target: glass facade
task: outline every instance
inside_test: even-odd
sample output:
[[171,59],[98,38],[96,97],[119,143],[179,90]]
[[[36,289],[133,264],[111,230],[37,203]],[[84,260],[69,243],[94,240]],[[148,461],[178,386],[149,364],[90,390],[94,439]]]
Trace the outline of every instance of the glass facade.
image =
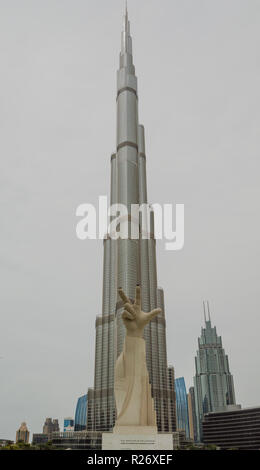
[[[111,185],[110,204],[122,203],[129,209],[129,216],[125,223],[129,231],[129,237],[125,239],[115,239],[113,231],[104,238],[103,293],[102,314],[96,317],[95,369],[94,388],[88,390],[87,431],[107,431],[113,428],[115,421],[114,380],[114,370],[115,362],[123,347],[125,330],[121,317],[123,310],[123,305],[117,293],[120,286],[130,299],[134,300],[136,284],[140,284],[142,288],[142,307],[145,312],[158,307],[162,308],[162,313],[152,320],[145,328],[144,335],[146,342],[146,357],[152,393],[154,400],[159,431],[173,431],[175,427],[174,412],[172,408],[174,401],[174,390],[169,385],[168,369],[167,365],[164,298],[163,291],[157,284],[156,249],[156,241],[154,237],[153,211],[151,209],[149,239],[131,239],[131,217],[130,212],[131,204],[142,204],[147,202],[146,163],[144,128],[138,121],[138,106],[137,83],[132,53],[132,42],[127,12],[124,16],[119,69],[117,75],[117,144],[116,151],[111,158]],[[141,214],[138,226],[139,235],[145,230]]]
[[186,390],[185,381],[183,377],[175,379],[176,404],[176,409],[177,427],[178,432],[182,430],[185,431],[186,438],[190,438],[189,422],[188,405],[187,394]]
[[[222,341],[221,337],[217,335],[216,327],[212,327],[210,317],[206,319],[205,305],[204,303],[205,323],[205,328],[201,328],[201,335],[198,340],[198,349],[195,361],[196,374],[194,378],[194,389],[195,395],[197,439],[198,441],[202,440],[202,422],[204,414],[211,412],[215,412],[228,410],[228,407],[236,404],[233,377],[230,372],[228,358],[222,345]],[[208,314],[209,316],[209,307],[207,302]]]
[[74,430],[77,431],[82,431],[86,429],[87,415],[87,394],[82,396],[78,399],[76,408],[74,426]]
[[74,419],[70,417],[64,419],[64,432],[74,431]]

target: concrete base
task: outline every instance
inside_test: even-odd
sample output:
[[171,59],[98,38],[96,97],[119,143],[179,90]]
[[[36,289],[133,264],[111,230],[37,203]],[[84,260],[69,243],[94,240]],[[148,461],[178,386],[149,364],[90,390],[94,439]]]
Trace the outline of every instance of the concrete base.
[[[122,434],[122,431],[118,432],[118,430],[113,432],[103,433],[102,436],[102,450],[173,450],[173,437],[171,433],[165,434],[153,432],[152,433],[144,432],[144,428],[132,427],[123,427],[128,428],[126,433]],[[151,426],[152,430],[155,429]]]

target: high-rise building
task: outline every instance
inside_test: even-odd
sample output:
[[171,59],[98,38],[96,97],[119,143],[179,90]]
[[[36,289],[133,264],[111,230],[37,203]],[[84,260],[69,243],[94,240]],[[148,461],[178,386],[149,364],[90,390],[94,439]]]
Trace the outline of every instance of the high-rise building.
[[175,376],[174,367],[170,365],[169,367],[168,365],[168,379],[169,387],[173,392],[171,398],[171,405],[170,410],[172,414],[172,416],[171,420],[173,424],[172,425],[172,431],[176,432],[177,427],[176,420],[176,401],[175,382]]
[[45,434],[49,436],[54,432],[59,432],[59,426],[58,419],[46,418],[43,428],[43,434]]
[[69,432],[74,431],[74,419],[71,417],[66,417],[68,418],[64,418],[64,432]]
[[81,431],[86,430],[87,412],[87,394],[80,397],[79,398],[77,402],[76,410],[75,414],[74,429],[76,431]]
[[187,395],[185,381],[183,377],[182,377],[175,379],[176,404],[176,415],[177,427],[177,431],[185,431],[186,438],[190,438],[189,422],[188,407]]
[[[195,359],[195,364],[196,374],[194,378],[195,403],[196,407],[197,433],[197,439],[199,442],[202,438],[202,421],[204,413],[223,411],[228,410],[228,407],[236,404],[233,377],[230,372],[228,358],[222,345],[222,341],[221,337],[217,335],[216,326],[212,327],[210,315],[209,304],[204,302],[203,304],[204,308],[205,328],[201,328],[201,335],[198,339],[198,347],[197,356]],[[208,320],[206,317],[206,306],[207,308]]]
[[52,428],[52,432],[59,432],[60,428],[59,430],[59,424],[58,419],[53,419],[53,423],[52,421],[53,425]]
[[195,400],[195,396],[194,387],[189,387],[189,392],[187,396],[188,404],[189,426],[190,432],[190,437],[193,441],[197,441],[196,432],[196,415]]
[[25,422],[22,422],[20,428],[17,430],[16,435],[16,442],[22,441],[25,443],[29,443],[29,431]]
[[[138,101],[137,80],[133,63],[132,44],[127,10],[124,16],[121,40],[120,64],[117,76],[117,128],[116,151],[111,158],[111,191],[110,198],[111,204],[122,203],[128,210],[127,225],[130,233],[127,239],[115,238],[116,230],[104,238],[103,295],[102,315],[96,317],[96,340],[94,388],[88,390],[87,430],[107,431],[113,428],[115,420],[114,379],[114,368],[115,362],[123,347],[125,330],[121,317],[123,310],[123,303],[118,296],[118,288],[122,287],[130,299],[134,300],[136,284],[140,284],[142,289],[142,307],[145,312],[158,307],[162,308],[162,313],[152,320],[145,328],[144,335],[146,342],[146,357],[150,383],[157,416],[158,431],[172,431],[174,427],[172,405],[174,398],[173,392],[168,383],[165,324],[164,297],[163,290],[157,286],[156,254],[156,241],[154,235],[153,211],[151,208],[151,221],[149,238],[131,239],[130,224],[135,221],[130,217],[131,205],[147,203],[146,162],[144,127],[138,122]],[[145,218],[139,218],[138,233],[145,231]]]

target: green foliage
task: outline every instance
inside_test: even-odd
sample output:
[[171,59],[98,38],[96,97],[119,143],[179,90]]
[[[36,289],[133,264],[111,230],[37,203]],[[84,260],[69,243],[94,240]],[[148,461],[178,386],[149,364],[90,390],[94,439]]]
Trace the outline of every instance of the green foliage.
[[200,450],[200,447],[194,444],[189,444],[191,445],[188,445],[184,448],[187,450]]
[[204,450],[217,450],[217,446],[213,444],[209,444],[204,446]]
[[34,444],[25,443],[22,441],[18,441],[17,443],[13,444],[7,444],[6,446],[0,447],[0,450],[59,450],[57,447],[53,446],[53,445],[52,441],[48,441],[48,442],[44,444],[32,445]]

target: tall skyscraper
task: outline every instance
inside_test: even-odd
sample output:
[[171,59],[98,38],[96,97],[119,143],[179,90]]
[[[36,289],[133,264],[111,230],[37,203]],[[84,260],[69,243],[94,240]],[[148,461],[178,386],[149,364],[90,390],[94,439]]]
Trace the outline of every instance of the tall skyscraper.
[[205,327],[201,329],[201,335],[198,339],[198,347],[197,356],[195,359],[195,364],[196,374],[194,378],[195,403],[196,407],[197,431],[197,440],[202,440],[202,421],[204,413],[224,411],[235,407],[230,405],[236,405],[233,378],[230,372],[228,358],[222,345],[222,341],[221,337],[217,335],[216,327],[212,327],[210,315],[209,302],[203,304],[204,309]]
[[176,412],[177,430],[180,431],[182,430],[185,431],[186,438],[190,438],[189,422],[188,405],[186,388],[185,381],[183,377],[175,378],[176,405]]
[[29,443],[29,431],[25,422],[22,422],[20,428],[17,430],[16,435],[16,442],[17,442],[21,441],[25,443]]
[[79,397],[76,408],[74,426],[74,430],[77,431],[82,431],[86,429],[87,413],[87,395],[82,395],[84,396]]
[[[113,428],[115,420],[114,385],[114,367],[116,359],[122,350],[125,333],[125,329],[121,318],[123,303],[118,297],[118,288],[122,287],[130,299],[134,299],[136,285],[140,284],[142,288],[142,307],[145,312],[158,307],[162,308],[162,313],[152,320],[146,328],[144,334],[146,342],[146,354],[149,377],[157,415],[157,423],[159,431],[172,431],[174,427],[172,410],[173,390],[169,388],[168,379],[165,326],[164,299],[163,289],[157,287],[156,257],[156,241],[154,237],[153,211],[151,211],[150,239],[131,239],[130,225],[131,221],[130,213],[132,204],[147,203],[146,162],[144,127],[138,122],[138,102],[137,81],[132,53],[132,40],[130,34],[130,27],[127,10],[123,20],[123,29],[121,37],[120,65],[117,75],[117,128],[116,151],[111,158],[111,204],[120,203],[125,205],[128,210],[129,239],[117,239],[110,233],[104,240],[103,295],[102,315],[96,317],[96,340],[94,388],[88,391],[87,429],[107,431]],[[140,234],[144,229],[144,220],[140,217],[138,230]]]

